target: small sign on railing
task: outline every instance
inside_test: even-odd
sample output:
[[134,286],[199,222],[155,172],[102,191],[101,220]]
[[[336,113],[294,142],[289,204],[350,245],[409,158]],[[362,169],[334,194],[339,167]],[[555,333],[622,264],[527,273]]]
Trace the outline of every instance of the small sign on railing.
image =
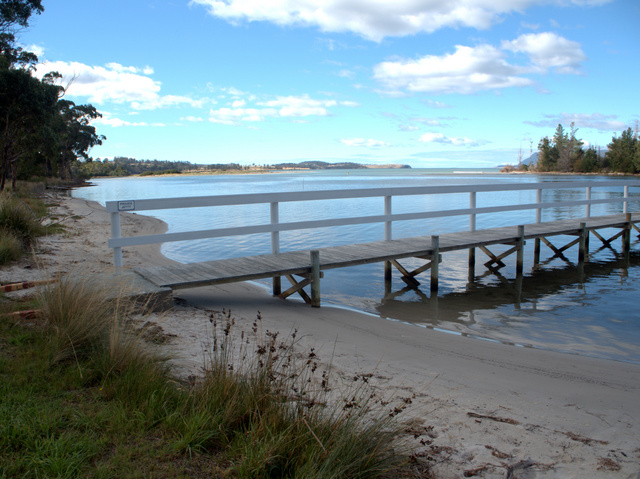
[[118,211],[130,211],[135,210],[135,201],[133,200],[129,200],[127,201],[118,201]]

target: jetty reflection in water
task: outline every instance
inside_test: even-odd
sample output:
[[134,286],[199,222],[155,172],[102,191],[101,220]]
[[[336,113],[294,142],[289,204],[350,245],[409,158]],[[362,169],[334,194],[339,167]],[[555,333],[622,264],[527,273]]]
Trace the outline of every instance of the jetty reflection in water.
[[[462,287],[454,287],[433,296],[429,290],[428,276],[419,287],[406,286],[395,276],[391,284],[386,284],[386,294],[374,309],[382,317],[502,342],[640,363],[640,352],[637,347],[640,336],[640,320],[637,313],[638,304],[636,287],[630,284],[639,280],[640,251],[635,236],[631,251],[623,254],[617,242],[613,247],[603,246],[597,249],[593,238],[589,261],[579,266],[575,251],[569,250],[563,255],[548,254],[538,267],[526,269],[523,277],[516,279],[514,266],[510,264],[498,270],[477,265],[475,279]],[[605,303],[598,300],[604,294],[613,296]],[[611,304],[616,304],[616,311],[611,311]],[[444,256],[443,264],[451,260]]]

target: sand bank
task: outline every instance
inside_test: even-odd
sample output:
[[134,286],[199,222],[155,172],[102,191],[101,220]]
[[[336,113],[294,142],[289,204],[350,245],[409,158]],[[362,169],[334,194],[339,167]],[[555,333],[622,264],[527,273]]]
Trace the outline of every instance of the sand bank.
[[[259,311],[265,328],[287,333],[296,328],[301,338],[300,347],[314,347],[320,358],[332,362],[333,368],[346,378],[373,372],[372,384],[384,393],[414,398],[405,418],[419,454],[431,463],[438,478],[463,477],[504,478],[511,469],[513,477],[572,478],[640,477],[640,365],[630,364],[513,346],[455,335],[332,307],[313,309],[300,302],[274,298],[257,285],[243,283],[214,287],[196,288],[175,292],[176,304],[174,312],[150,318],[162,327],[167,335],[174,335],[167,346],[179,354],[182,373],[198,374],[208,342],[209,310],[230,310],[238,323],[249,328]],[[109,216],[100,205],[82,200],[61,197],[56,213],[68,227],[67,234],[42,239],[36,258],[45,271],[100,273],[111,270],[112,255],[106,244],[110,231]],[[161,221],[140,215],[127,214],[123,216],[123,235],[164,232],[165,226]],[[170,263],[154,246],[125,249],[124,262],[129,269],[141,264]],[[31,260],[0,271],[2,283],[42,276]]]

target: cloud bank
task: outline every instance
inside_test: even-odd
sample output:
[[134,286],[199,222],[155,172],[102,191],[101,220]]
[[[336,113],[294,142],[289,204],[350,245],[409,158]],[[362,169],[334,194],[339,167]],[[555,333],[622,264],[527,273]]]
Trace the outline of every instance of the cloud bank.
[[[453,53],[442,55],[428,55],[415,59],[403,59],[379,63],[374,68],[374,78],[383,85],[385,92],[390,94],[413,93],[448,94],[472,94],[482,91],[535,85],[535,81],[526,75],[543,74],[550,70],[564,74],[579,74],[581,63],[587,59],[579,44],[552,33],[544,33],[523,35],[512,41],[503,42],[500,47],[484,44],[472,47],[457,45]],[[517,58],[509,59],[507,52],[524,53],[528,60],[525,64],[516,63]]]
[[430,33],[443,28],[471,27],[477,29],[488,29],[506,15],[523,11],[530,7],[556,5],[594,6],[606,4],[613,0],[393,0],[232,0],[191,0],[190,4],[204,6],[210,15],[223,19],[233,24],[260,21],[285,26],[315,27],[325,32],[351,32],[373,41],[379,41],[389,36],[407,36],[423,32]]

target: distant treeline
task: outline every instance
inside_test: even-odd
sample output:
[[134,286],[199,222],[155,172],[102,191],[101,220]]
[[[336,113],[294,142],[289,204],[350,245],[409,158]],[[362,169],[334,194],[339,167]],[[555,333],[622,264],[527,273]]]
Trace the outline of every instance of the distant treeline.
[[[137,175],[145,176],[167,174],[180,174],[186,172],[194,173],[219,172],[241,172],[267,170],[307,169],[315,170],[324,169],[360,169],[371,168],[371,166],[350,162],[331,163],[320,161],[306,161],[298,163],[284,163],[269,165],[242,165],[235,163],[222,164],[220,163],[204,165],[183,161],[138,160],[134,158],[122,157],[116,157],[112,160],[108,159],[97,159],[76,164],[74,168],[75,175],[83,178],[124,176]],[[396,167],[409,168],[409,165],[391,165]]]
[[[614,136],[611,141],[604,150],[591,146],[585,149],[583,141],[576,137],[577,129],[573,122],[568,132],[560,123],[552,138],[545,137],[539,141],[536,162],[528,165],[523,163],[519,165],[518,170],[528,170],[540,172],[607,173],[640,174],[640,129],[637,123],[635,131],[630,127],[619,136]],[[503,169],[510,172],[517,169],[508,165]]]
[[310,169],[314,170],[319,169],[364,169],[368,167],[366,165],[350,162],[329,163],[322,161],[305,161],[298,163],[283,163],[272,165],[269,169]]
[[78,175],[86,178],[105,176],[156,175],[161,174],[179,174],[187,171],[191,172],[198,171],[240,171],[256,169],[255,165],[247,166],[234,163],[226,164],[216,164],[202,165],[196,164],[186,161],[165,161],[142,159],[144,160],[138,160],[134,158],[122,157],[116,157],[112,160],[106,159],[102,160],[99,158],[92,161],[77,164],[76,166]]

